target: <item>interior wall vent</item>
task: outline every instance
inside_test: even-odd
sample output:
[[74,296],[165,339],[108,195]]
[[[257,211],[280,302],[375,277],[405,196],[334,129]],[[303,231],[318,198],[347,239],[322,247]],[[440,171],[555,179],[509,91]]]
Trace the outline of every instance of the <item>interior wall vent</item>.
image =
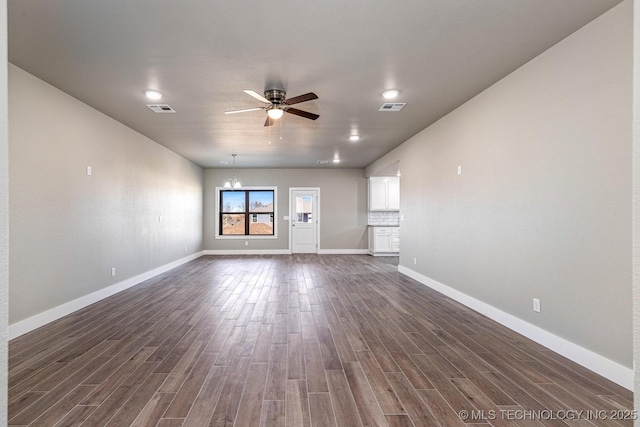
[[379,111],[385,111],[396,112],[401,110],[406,104],[407,103],[385,103],[380,107]]
[[176,113],[176,111],[172,109],[169,105],[165,104],[148,104],[147,107],[148,107],[153,111],[157,113]]
[[319,165],[324,165],[329,163],[329,160],[318,160],[317,163]]

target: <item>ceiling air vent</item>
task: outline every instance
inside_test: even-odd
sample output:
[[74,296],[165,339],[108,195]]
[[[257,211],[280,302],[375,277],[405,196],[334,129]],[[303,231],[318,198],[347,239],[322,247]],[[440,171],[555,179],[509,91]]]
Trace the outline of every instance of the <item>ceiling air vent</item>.
[[329,160],[318,160],[317,163],[319,165],[324,165],[329,163]]
[[383,111],[396,112],[401,110],[406,104],[407,103],[385,103],[380,107],[379,111]]
[[153,111],[156,113],[176,113],[176,111],[172,109],[169,105],[165,104],[148,104],[147,107],[148,107]]

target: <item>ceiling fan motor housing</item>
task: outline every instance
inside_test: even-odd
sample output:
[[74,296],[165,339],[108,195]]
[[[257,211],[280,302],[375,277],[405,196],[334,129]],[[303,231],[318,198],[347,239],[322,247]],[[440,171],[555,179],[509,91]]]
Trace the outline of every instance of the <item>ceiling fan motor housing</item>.
[[264,97],[274,104],[282,104],[285,100],[286,96],[286,92],[282,90],[274,89],[270,90],[268,90],[264,92]]

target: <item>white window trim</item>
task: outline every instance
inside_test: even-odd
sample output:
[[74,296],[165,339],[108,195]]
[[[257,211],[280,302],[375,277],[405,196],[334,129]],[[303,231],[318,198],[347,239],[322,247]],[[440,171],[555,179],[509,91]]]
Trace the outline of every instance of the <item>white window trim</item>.
[[277,205],[278,195],[276,186],[244,186],[238,190],[248,191],[257,190],[272,190],[274,193],[274,224],[273,222],[274,230],[274,234],[269,236],[259,235],[220,235],[220,191],[229,190],[229,188],[221,187],[215,187],[215,233],[214,238],[224,240],[253,240],[276,239],[278,238],[278,226]]

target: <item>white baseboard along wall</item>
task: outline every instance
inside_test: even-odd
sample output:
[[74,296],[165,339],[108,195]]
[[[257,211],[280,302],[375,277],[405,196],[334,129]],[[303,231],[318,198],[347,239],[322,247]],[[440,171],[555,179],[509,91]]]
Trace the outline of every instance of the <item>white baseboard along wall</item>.
[[8,339],[11,340],[70,314],[106,298],[116,294],[172,269],[202,256],[204,252],[199,252],[122,281],[71,301],[10,325],[8,329]]
[[403,266],[399,266],[398,271],[464,305],[516,332],[546,347],[629,390],[633,390],[634,380],[634,371],[600,355],[505,312],[448,286]]

